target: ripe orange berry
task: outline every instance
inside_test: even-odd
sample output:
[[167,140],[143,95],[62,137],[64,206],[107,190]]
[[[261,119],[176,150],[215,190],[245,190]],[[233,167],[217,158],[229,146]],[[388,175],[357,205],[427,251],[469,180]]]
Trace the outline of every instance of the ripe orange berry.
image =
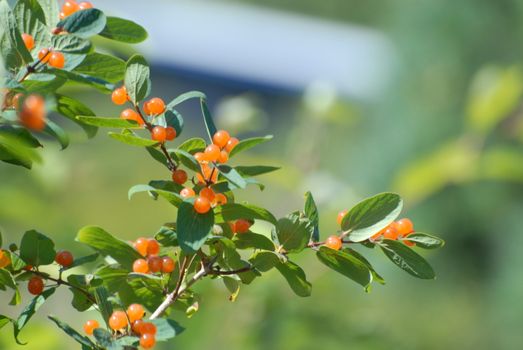
[[138,304],[131,304],[127,309],[127,314],[128,316],[130,321],[133,322],[142,319],[145,313],[145,311],[142,305]]
[[210,200],[204,197],[200,196],[195,200],[194,204],[194,208],[196,212],[200,214],[204,214],[208,212],[211,208],[211,205]]
[[133,247],[137,250],[140,255],[145,256],[147,253],[147,249],[149,241],[147,238],[141,237],[140,237],[133,243]]
[[239,234],[248,232],[251,226],[251,222],[247,220],[244,219],[240,219],[235,222],[235,227],[234,232],[239,233]]
[[172,178],[173,182],[177,183],[181,185],[182,185],[186,182],[188,178],[187,173],[183,170],[178,169],[178,170],[173,171],[172,176]]
[[207,147],[204,152],[205,156],[209,161],[213,162],[217,161],[220,156],[220,148],[216,145],[212,144],[208,146]]
[[225,150],[230,153],[235,146],[239,143],[239,140],[236,138],[232,137],[227,143],[225,146]]
[[160,98],[153,98],[148,101],[147,106],[148,104],[148,109],[152,115],[157,115],[162,114],[165,110],[165,105],[164,101]]
[[344,210],[340,212],[339,212],[337,216],[337,221],[338,225],[340,225],[341,226],[343,219],[348,212],[348,210]]
[[113,91],[111,96],[112,102],[116,104],[117,105],[122,105],[126,103],[128,98],[127,93],[125,86],[121,86],[123,87],[118,88]]
[[176,129],[170,126],[169,126],[167,127],[166,128],[166,140],[169,141],[173,141],[176,137],[177,136]]
[[152,130],[152,139],[159,142],[165,142],[167,134],[166,133],[166,128],[165,128],[161,126],[155,126]]
[[149,269],[147,261],[144,259],[138,259],[134,261],[133,266],[133,272],[146,274],[147,273],[149,272]]
[[224,194],[220,193],[219,193],[217,194],[216,194],[214,199],[212,202],[212,204],[216,206],[223,205],[227,203],[227,198]]
[[21,110],[19,117],[20,117],[20,122],[26,127],[30,129],[39,131],[44,129],[45,125],[45,101],[41,96],[37,95],[29,95],[24,101]]
[[142,333],[141,330],[142,327],[145,322],[141,319],[138,319],[132,323],[132,331],[136,333],[136,334],[140,334]]
[[226,163],[229,159],[229,153],[223,150],[220,153],[219,158],[218,156],[217,162],[222,164]]
[[158,255],[160,251],[160,246],[158,242],[154,239],[149,239],[147,249],[147,254],[150,255]]
[[213,143],[219,147],[221,148],[225,147],[227,143],[230,139],[231,138],[229,133],[228,132],[223,130],[218,130],[213,136]]
[[5,251],[0,250],[0,268],[3,268],[7,266],[11,263],[9,255],[4,252]]
[[33,268],[33,266],[31,265],[26,265],[23,269],[26,271],[31,271]]
[[142,334],[149,334],[156,335],[157,331],[157,329],[156,327],[153,323],[149,322],[145,322],[141,327]]
[[162,269],[162,258],[161,258],[157,256],[152,256],[148,258],[148,262],[149,270],[150,272],[155,273],[160,272]]
[[140,346],[145,349],[149,349],[153,347],[156,343],[155,337],[153,334],[147,333],[145,333],[141,335],[140,340]]
[[46,48],[42,48],[38,53],[38,58],[41,62],[45,64],[46,63],[49,61],[51,54],[50,55],[50,50]]
[[126,313],[123,311],[114,311],[109,319],[109,325],[111,329],[115,330],[119,330],[126,327],[128,325],[128,321]]
[[85,333],[89,335],[92,335],[94,330],[97,328],[99,328],[99,324],[98,321],[94,320],[88,320],[83,326]]
[[49,59],[49,65],[56,68],[63,68],[65,63],[65,58],[63,54],[61,52],[53,51],[50,56]]
[[411,220],[407,218],[403,218],[396,222],[396,227],[400,236],[405,236],[414,231],[414,226]]
[[78,3],[77,5],[76,1],[71,0],[67,0],[62,7],[62,13],[63,13],[65,17],[69,16],[80,9]]
[[60,12],[59,15],[60,20],[64,19],[66,16],[64,12]]
[[398,231],[395,227],[394,225],[389,225],[383,232],[383,237],[387,239],[396,240],[398,237]]
[[195,195],[195,193],[193,189],[189,188],[185,188],[180,191],[180,195],[184,198],[188,198],[196,196]]
[[139,114],[135,111],[129,108],[124,110],[123,110],[120,115],[120,118],[123,119],[129,120],[133,120],[137,122],[141,125],[143,125],[145,124],[143,120]]
[[164,273],[171,273],[175,268],[175,263],[173,259],[167,256],[162,258],[162,268],[161,272]]
[[326,247],[336,250],[340,250],[341,249],[343,244],[341,239],[339,236],[335,235],[331,235],[326,239],[325,244]]
[[143,110],[146,115],[150,116],[152,114],[149,108],[149,102],[147,101],[146,100],[143,104]]
[[34,39],[30,34],[24,33],[22,35],[23,42],[24,40],[24,45],[26,46],[27,50],[31,51],[34,47],[35,41],[34,43]]
[[203,163],[208,161],[208,160],[205,154],[201,152],[198,152],[194,154],[194,158],[200,163]]
[[199,193],[199,196],[207,199],[211,202],[213,201],[216,195],[214,191],[210,188],[208,187],[204,187],[206,188],[201,189]]
[[410,247],[417,245],[415,243],[415,242],[410,241],[406,240],[401,241],[406,245]]
[[43,279],[38,276],[34,276],[29,280],[28,285],[28,292],[34,295],[37,295],[41,294],[44,288],[44,284]]
[[383,233],[383,230],[380,230],[380,231],[370,237],[371,240],[375,240],[379,238]]
[[71,266],[74,260],[73,255],[68,251],[64,251],[66,250],[57,252],[57,253],[55,257],[55,261],[60,265],[64,267],[68,267]]
[[79,9],[82,10],[93,8],[93,7],[92,3],[88,2],[82,2],[78,4]]

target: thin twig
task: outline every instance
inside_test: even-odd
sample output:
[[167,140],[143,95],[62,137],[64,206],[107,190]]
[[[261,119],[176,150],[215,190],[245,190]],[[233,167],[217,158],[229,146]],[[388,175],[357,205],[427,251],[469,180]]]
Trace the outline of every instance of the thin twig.
[[32,273],[43,278],[57,283],[57,285],[65,285],[82,293],[89,299],[92,303],[97,304],[96,300],[90,293],[85,290],[74,285],[66,281],[61,278],[54,278],[44,273],[37,271],[31,271],[31,273]]

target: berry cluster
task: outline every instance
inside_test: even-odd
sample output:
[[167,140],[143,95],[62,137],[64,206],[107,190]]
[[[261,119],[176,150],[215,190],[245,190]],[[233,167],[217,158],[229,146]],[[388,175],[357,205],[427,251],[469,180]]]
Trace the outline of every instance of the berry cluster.
[[156,239],[140,237],[132,244],[138,253],[147,259],[138,259],[133,262],[133,272],[146,274],[149,273],[162,273],[168,274],[174,271],[175,267],[175,263],[173,259],[167,256],[158,256],[160,252],[160,246]]
[[[30,278],[28,285],[28,291],[33,295],[38,295],[42,293],[45,286],[43,278],[39,275],[35,275]],[[64,268],[70,267],[74,262],[74,258],[71,252],[64,250],[57,252],[55,258],[55,262],[60,265]],[[32,271],[34,267],[28,265],[23,268],[28,271]]]
[[62,52],[47,48],[43,48],[38,52],[38,56],[39,62],[43,64],[47,64],[52,67],[60,69],[64,67],[65,63],[65,58]]
[[393,222],[385,228],[380,231],[371,237],[371,240],[387,239],[396,240],[401,239],[403,243],[409,246],[414,246],[415,243],[404,239],[409,235],[414,232],[414,226],[411,220],[407,218],[404,218],[397,221]]
[[93,7],[92,3],[88,2],[83,2],[77,3],[76,1],[72,0],[68,0],[66,1],[65,1],[61,9],[60,15],[59,15],[61,20],[67,17],[80,10],[83,10],[93,8]]

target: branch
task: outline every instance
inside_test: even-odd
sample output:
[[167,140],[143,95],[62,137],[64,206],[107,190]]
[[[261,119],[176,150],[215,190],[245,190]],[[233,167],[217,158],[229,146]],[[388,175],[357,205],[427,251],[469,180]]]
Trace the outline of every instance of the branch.
[[97,304],[96,300],[89,292],[70,283],[66,281],[61,278],[54,278],[44,273],[37,271],[30,271],[30,272],[43,278],[57,283],[59,285],[65,285],[80,292],[86,296],[93,304]]

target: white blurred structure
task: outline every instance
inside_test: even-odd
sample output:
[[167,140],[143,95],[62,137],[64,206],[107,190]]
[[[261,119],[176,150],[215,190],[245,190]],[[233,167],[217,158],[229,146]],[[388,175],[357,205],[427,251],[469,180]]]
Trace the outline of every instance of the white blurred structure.
[[152,62],[164,65],[173,65],[206,74],[213,74],[231,79],[301,92],[311,84],[318,82],[332,86],[339,94],[360,99],[372,99],[381,91],[391,73],[395,55],[392,46],[385,37],[376,31],[305,16],[228,2],[196,0],[128,0],[124,2],[115,0],[104,0],[99,3],[104,11],[137,21],[149,31],[149,39],[141,47]]

